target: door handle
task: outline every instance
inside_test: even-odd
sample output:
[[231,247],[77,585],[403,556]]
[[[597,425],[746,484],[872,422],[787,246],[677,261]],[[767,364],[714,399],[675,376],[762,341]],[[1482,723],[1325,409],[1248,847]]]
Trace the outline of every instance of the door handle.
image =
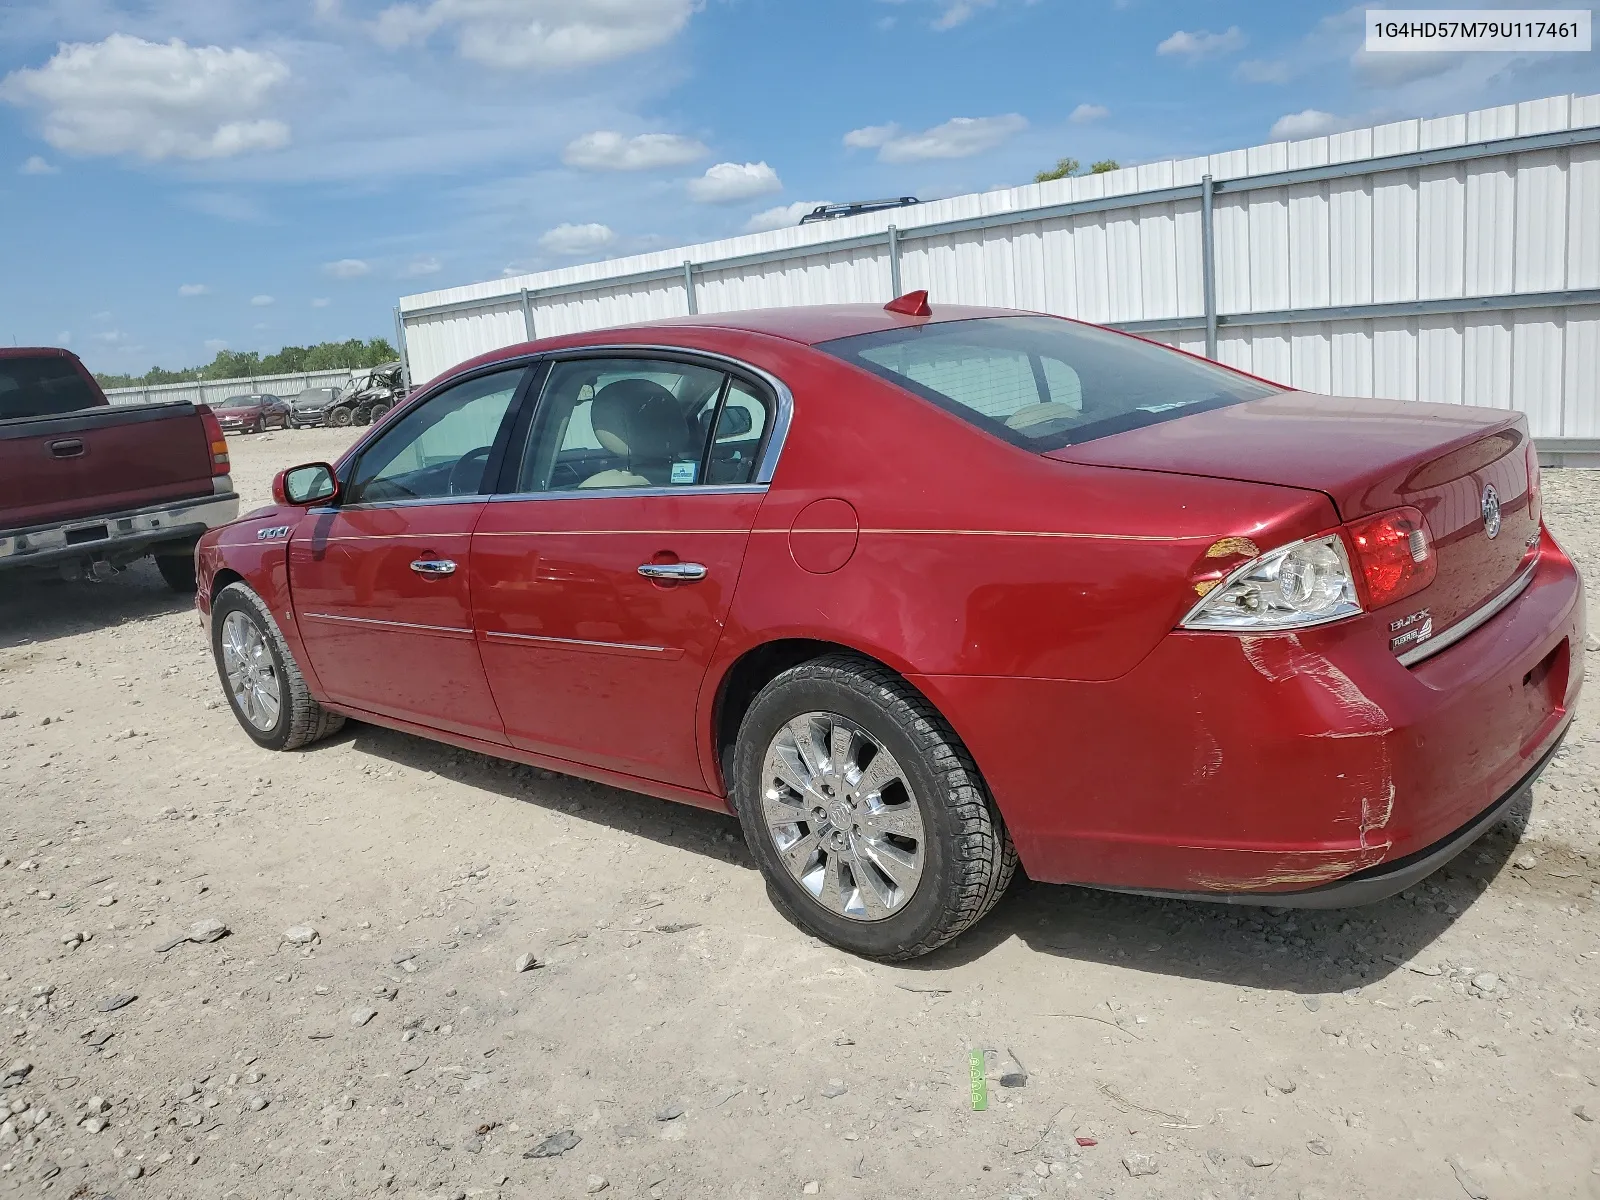
[[57,458],[68,458],[80,456],[84,453],[85,447],[82,439],[66,439],[53,442],[49,445],[52,455]]
[[638,573],[643,577],[655,580],[673,582],[692,582],[704,579],[708,573],[707,568],[702,564],[687,562],[675,562],[673,563],[648,563],[638,566]]
[[457,564],[451,560],[443,559],[420,559],[410,563],[410,568],[413,572],[428,578],[440,578],[452,575],[457,570]]

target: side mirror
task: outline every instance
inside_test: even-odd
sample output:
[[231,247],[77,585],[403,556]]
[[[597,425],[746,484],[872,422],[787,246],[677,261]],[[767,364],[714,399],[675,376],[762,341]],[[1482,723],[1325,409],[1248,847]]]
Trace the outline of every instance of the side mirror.
[[731,440],[747,436],[753,428],[753,420],[749,410],[741,406],[729,406],[724,408],[719,421],[717,436],[718,441]]
[[330,465],[325,463],[314,463],[282,470],[275,476],[272,485],[273,500],[278,504],[303,507],[335,499],[339,490],[338,482]]

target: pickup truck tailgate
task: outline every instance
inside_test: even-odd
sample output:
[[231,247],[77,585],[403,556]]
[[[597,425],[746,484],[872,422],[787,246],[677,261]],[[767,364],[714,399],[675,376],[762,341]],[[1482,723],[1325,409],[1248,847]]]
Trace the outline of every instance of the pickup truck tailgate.
[[20,417],[0,422],[0,525],[17,529],[132,509],[212,492],[212,459],[205,428],[194,405],[182,402],[156,405],[96,407],[49,417]]

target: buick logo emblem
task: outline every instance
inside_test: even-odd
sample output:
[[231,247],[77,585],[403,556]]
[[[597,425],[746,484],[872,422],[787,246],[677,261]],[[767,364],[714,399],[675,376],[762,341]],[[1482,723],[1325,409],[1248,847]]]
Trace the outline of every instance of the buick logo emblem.
[[1486,485],[1482,493],[1481,506],[1486,536],[1491,539],[1495,538],[1500,531],[1502,522],[1500,500],[1496,491],[1492,485]]

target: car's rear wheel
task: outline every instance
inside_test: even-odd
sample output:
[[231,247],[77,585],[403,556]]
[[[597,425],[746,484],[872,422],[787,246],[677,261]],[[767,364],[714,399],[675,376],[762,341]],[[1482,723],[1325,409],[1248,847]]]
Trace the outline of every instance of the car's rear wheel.
[[172,555],[156,554],[155,559],[156,565],[165,583],[174,591],[186,594],[195,593],[197,585],[194,555],[192,550],[182,555]]
[[987,913],[1003,894],[1015,870],[1015,851],[971,758],[954,732],[925,699],[888,668],[850,655],[830,655],[801,664],[777,677],[756,697],[741,723],[734,758],[734,797],[745,836],[780,911],[801,928],[848,951],[884,959],[907,959],[926,954],[960,934]]
[[288,751],[308,744],[339,730],[345,718],[322,707],[311,696],[288,647],[264,602],[247,585],[236,583],[223,588],[212,605],[212,641],[217,668],[233,712],[248,735],[262,747]]
[[353,420],[351,410],[347,407],[341,407],[333,410],[326,415],[325,420],[326,424],[333,427],[347,427],[351,425]]

